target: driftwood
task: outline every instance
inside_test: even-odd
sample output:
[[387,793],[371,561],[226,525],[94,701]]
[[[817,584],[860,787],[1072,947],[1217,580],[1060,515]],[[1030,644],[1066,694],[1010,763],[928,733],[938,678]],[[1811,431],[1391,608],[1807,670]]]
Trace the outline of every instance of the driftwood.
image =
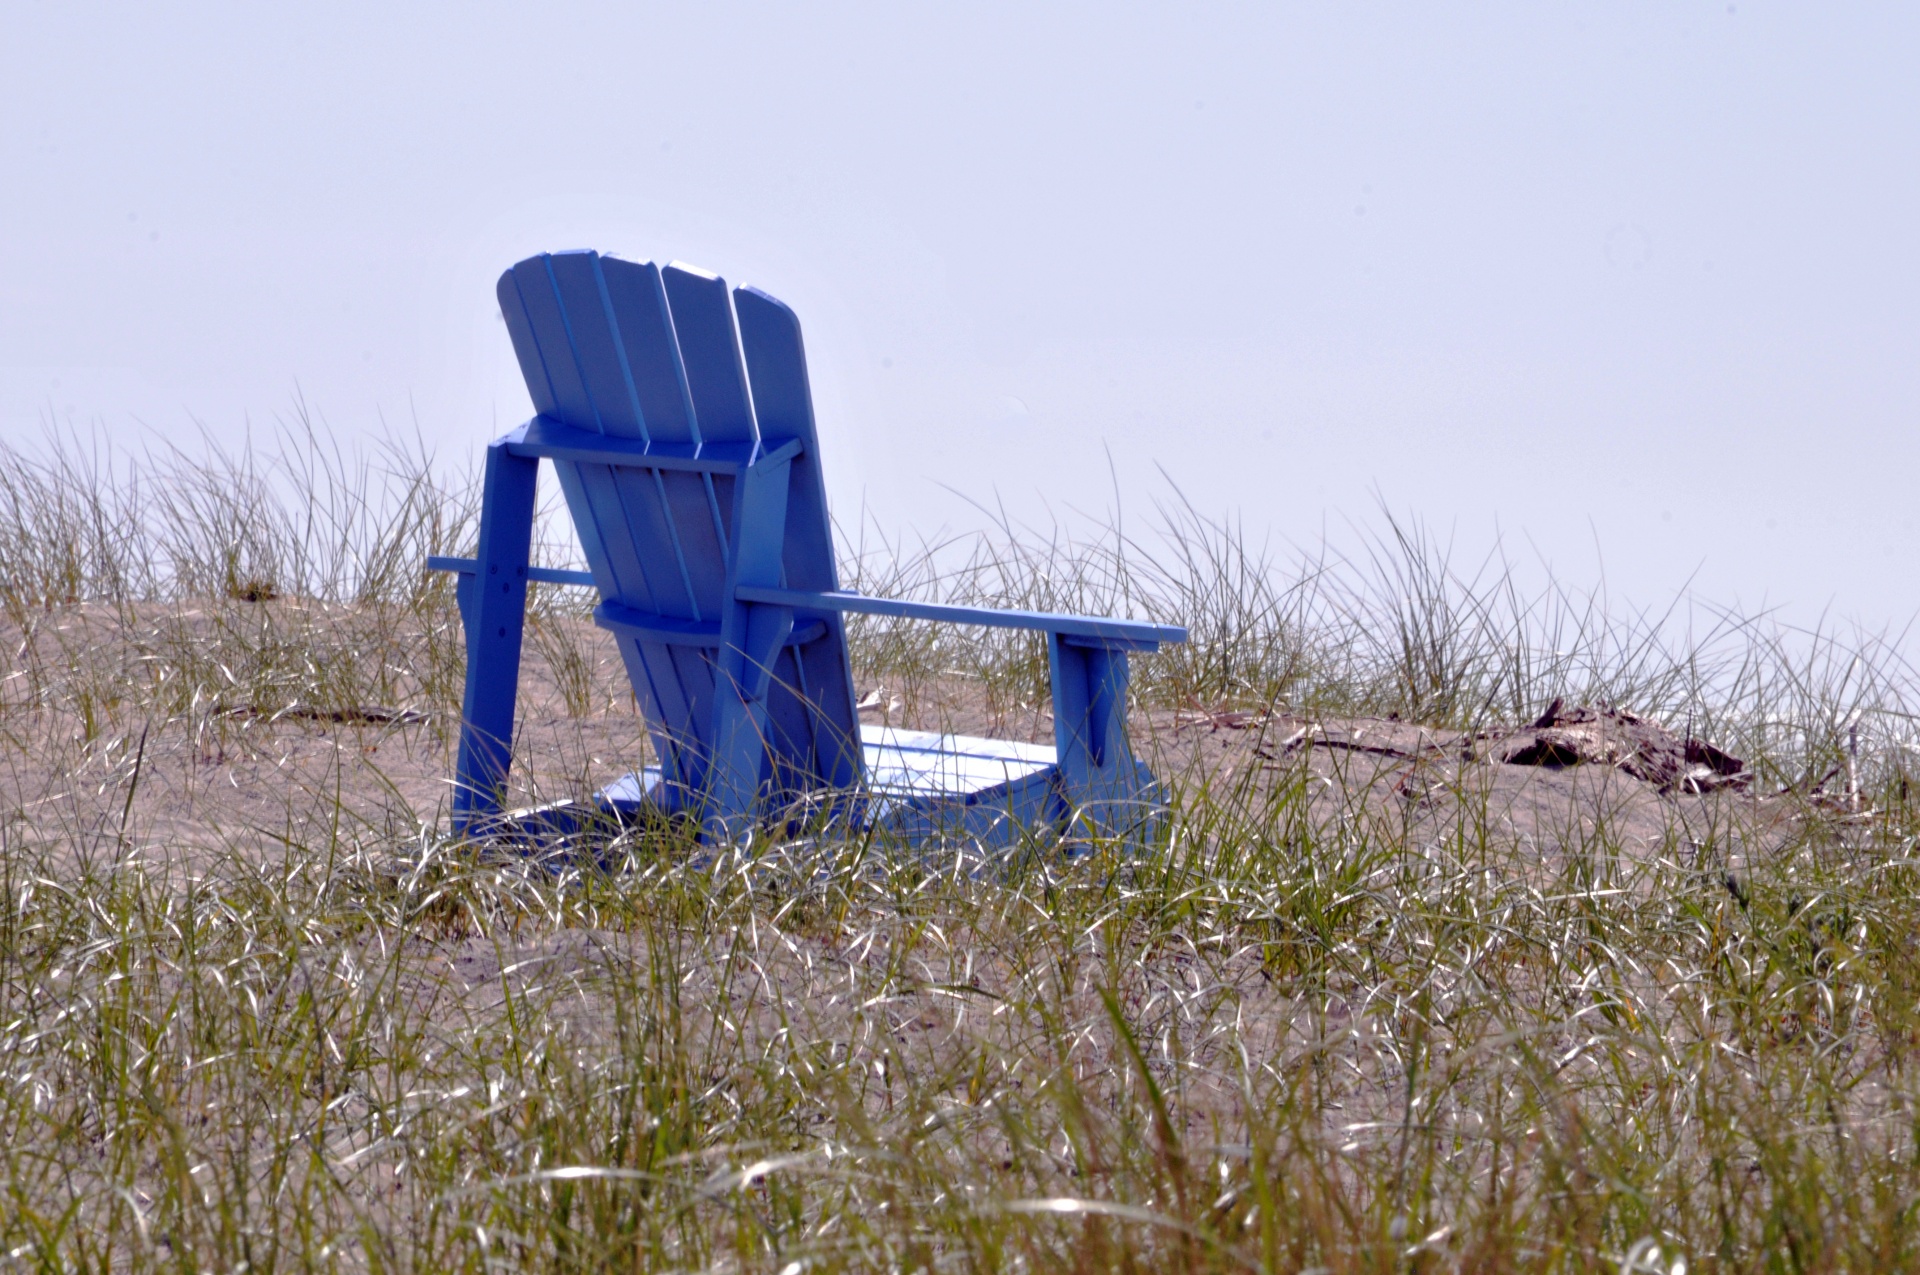
[[1482,755],[1506,764],[1560,767],[1587,764],[1614,766],[1664,792],[1698,794],[1724,789],[1745,789],[1753,778],[1742,760],[1703,740],[1681,736],[1625,710],[1581,705],[1567,710],[1557,698],[1542,716],[1528,726],[1491,740]]
[[[1305,722],[1274,743],[1255,745],[1254,754],[1272,765],[1299,750],[1319,748],[1403,759],[1450,755],[1467,760],[1556,769],[1582,765],[1612,766],[1666,794],[1700,794],[1727,789],[1745,790],[1754,778],[1742,760],[1703,740],[1679,735],[1630,711],[1602,706],[1567,707],[1557,698],[1544,714],[1526,726],[1469,732],[1423,727],[1390,719],[1357,719],[1336,723]],[[1218,713],[1181,715],[1179,725],[1207,725],[1213,730],[1269,726],[1270,715]]]

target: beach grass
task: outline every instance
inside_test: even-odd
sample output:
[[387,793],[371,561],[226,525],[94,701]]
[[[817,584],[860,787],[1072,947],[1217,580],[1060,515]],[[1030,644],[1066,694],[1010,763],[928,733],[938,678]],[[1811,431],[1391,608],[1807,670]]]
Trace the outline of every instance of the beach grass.
[[[166,448],[124,457],[72,436],[0,453],[0,893],[0,1261],[24,1269],[363,1269],[1555,1271],[1894,1271],[1920,1264],[1920,863],[1910,724],[1918,699],[1898,642],[1866,631],[1805,631],[1683,600],[1649,613],[1520,569],[1496,554],[1468,565],[1415,521],[1384,516],[1354,552],[1269,550],[1174,491],[1148,517],[910,541],[845,527],[845,579],[857,588],[948,600],[1128,614],[1187,625],[1194,640],[1138,662],[1136,717],[1384,718],[1466,732],[1527,720],[1552,701],[1613,704],[1716,742],[1748,760],[1754,795],[1701,804],[1651,845],[1598,818],[1515,837],[1511,814],[1461,778],[1437,832],[1282,750],[1257,772],[1170,768],[1171,812],[1150,844],[1032,841],[1003,856],[869,838],[768,840],[711,853],[663,823],[548,855],[450,837],[442,802],[365,786],[373,749],[444,774],[464,660],[449,581],[420,570],[426,555],[471,548],[476,493],[413,445],[355,452],[299,419],[257,449]],[[1045,706],[1045,653],[1027,637],[861,617],[851,623],[856,675],[915,714],[957,684],[1002,717]],[[633,705],[576,592],[537,594],[528,657],[556,731],[633,718]],[[367,765],[288,769],[262,740],[304,722]],[[162,766],[183,774],[192,802],[156,803]]]

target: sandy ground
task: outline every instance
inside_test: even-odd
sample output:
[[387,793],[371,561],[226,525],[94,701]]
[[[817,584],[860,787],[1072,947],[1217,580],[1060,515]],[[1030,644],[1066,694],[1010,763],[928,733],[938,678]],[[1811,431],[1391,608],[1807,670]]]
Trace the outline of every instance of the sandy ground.
[[[1737,868],[1742,852],[1781,836],[1795,816],[1789,803],[1730,791],[1702,796],[1660,791],[1615,765],[1504,765],[1484,739],[1379,719],[1314,720],[1296,715],[1157,711],[1135,713],[1134,747],[1185,801],[1205,795],[1242,812],[1256,812],[1303,786],[1312,823],[1359,822],[1413,850],[1470,837],[1525,851],[1550,865],[1569,854],[1598,851],[1668,857],[1698,867]],[[446,823],[453,749],[448,723],[380,704],[342,722],[295,708],[276,715],[226,710],[150,721],[122,713],[87,741],[78,721],[39,708],[0,717],[12,746],[0,751],[0,789],[15,826],[78,842],[106,833],[127,834],[160,855],[236,849],[258,853],[339,833],[411,836]],[[571,717],[536,668],[526,677],[515,751],[515,798],[529,803],[586,794],[650,759],[643,723],[628,702],[603,695],[601,711]],[[866,722],[1049,742],[1052,726],[1044,707],[995,712],[963,681],[919,685],[910,704],[884,687],[862,686]]]

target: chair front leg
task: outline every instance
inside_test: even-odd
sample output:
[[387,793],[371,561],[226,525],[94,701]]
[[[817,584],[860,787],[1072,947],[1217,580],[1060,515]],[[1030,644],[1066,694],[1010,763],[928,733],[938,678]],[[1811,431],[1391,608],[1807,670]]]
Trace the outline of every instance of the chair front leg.
[[481,827],[502,810],[509,766],[523,636],[538,460],[512,455],[502,440],[488,446],[485,465],[482,513],[475,573],[460,580],[462,618],[467,647],[467,664],[453,805],[454,831],[464,834]]

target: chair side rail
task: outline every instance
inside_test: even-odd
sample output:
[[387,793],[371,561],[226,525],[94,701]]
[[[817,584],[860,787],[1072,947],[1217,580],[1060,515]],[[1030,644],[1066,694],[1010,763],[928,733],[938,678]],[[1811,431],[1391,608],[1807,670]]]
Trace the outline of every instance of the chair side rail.
[[[532,581],[572,586],[593,587],[596,583],[591,573],[586,571],[530,566],[527,571],[527,578]],[[476,559],[436,555],[428,556],[426,569],[468,575],[477,574],[478,564]]]

